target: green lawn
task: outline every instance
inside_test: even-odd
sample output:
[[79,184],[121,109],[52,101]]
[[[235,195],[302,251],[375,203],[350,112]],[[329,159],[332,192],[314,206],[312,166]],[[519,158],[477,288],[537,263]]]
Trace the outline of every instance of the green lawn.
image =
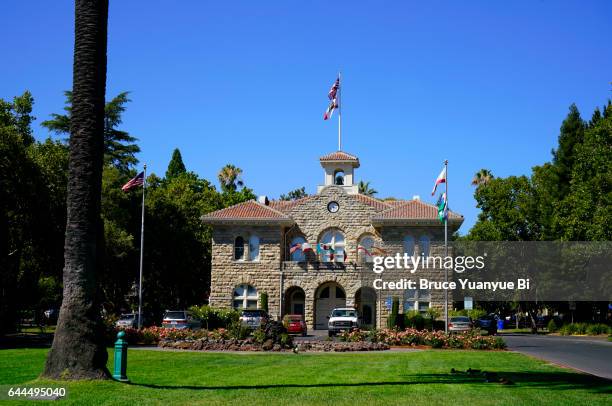
[[[217,404],[351,404],[487,404],[611,404],[612,383],[563,369],[512,352],[489,352],[434,350],[419,352],[406,352],[319,354],[236,354],[189,353],[129,350],[128,371],[132,384],[112,382],[50,382],[35,379],[42,369],[46,353],[45,349],[21,349],[17,350],[0,350],[0,386],[28,383],[32,385],[67,385],[68,397],[62,404],[94,405],[101,404]],[[449,373],[451,368],[462,370],[469,368],[493,371],[514,381],[515,385],[502,385],[498,383],[484,383],[484,378]]]

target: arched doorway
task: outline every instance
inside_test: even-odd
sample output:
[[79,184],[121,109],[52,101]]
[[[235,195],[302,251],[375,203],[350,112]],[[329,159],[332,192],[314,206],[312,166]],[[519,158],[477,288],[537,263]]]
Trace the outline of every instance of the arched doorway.
[[362,319],[361,322],[362,326],[369,327],[376,327],[376,293],[374,289],[370,287],[363,287],[358,289],[355,295],[355,307],[357,308]]
[[346,295],[344,290],[337,282],[328,282],[320,285],[317,289],[315,295],[315,316],[314,318],[315,322],[314,329],[327,329],[328,317],[333,309],[339,307],[346,307]]
[[305,293],[303,289],[297,286],[293,286],[286,290],[285,297],[284,314],[298,314],[305,315]]

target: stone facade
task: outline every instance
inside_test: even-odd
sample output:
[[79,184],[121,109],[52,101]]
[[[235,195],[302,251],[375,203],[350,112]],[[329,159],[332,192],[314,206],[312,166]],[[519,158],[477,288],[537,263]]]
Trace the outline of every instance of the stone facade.
[[[368,320],[373,326],[384,327],[387,317],[386,296],[371,288],[372,264],[364,261],[365,255],[358,247],[363,238],[370,237],[376,247],[387,255],[404,254],[404,237],[411,236],[415,239],[415,252],[421,252],[420,239],[426,235],[432,255],[443,253],[444,226],[435,219],[435,207],[417,200],[387,202],[354,193],[352,168],[360,166],[357,159],[347,154],[334,157],[335,162],[320,161],[326,172],[326,184],[319,187],[317,194],[292,202],[250,202],[203,216],[204,222],[213,225],[212,246],[212,265],[210,305],[230,308],[234,304],[235,288],[240,285],[249,285],[257,291],[257,296],[267,292],[269,313],[278,318],[297,309],[303,313],[309,328],[325,328],[322,311],[333,305],[354,306],[369,313]],[[337,262],[323,262],[315,251],[304,252],[305,258],[301,262],[291,261],[290,244],[297,237],[301,237],[313,247],[319,243],[323,235],[332,229],[344,236],[344,249],[346,258]],[[252,235],[259,238],[259,257],[255,260],[249,260],[249,250],[257,248],[245,243],[246,251],[243,260],[235,260],[235,245],[237,236],[248,242]],[[432,291],[427,304],[443,312],[444,298],[442,292]],[[433,280],[444,280],[444,272],[433,269],[418,275]],[[330,174],[335,166],[341,167],[346,180],[338,185],[330,182],[337,182]],[[453,213],[449,221],[449,234],[456,230],[462,222],[462,217]],[[338,209],[334,212],[327,207],[331,201],[337,203]],[[400,296],[400,308],[403,308],[403,296]],[[393,213],[392,217],[386,218],[385,213]],[[401,215],[395,214],[399,206]]]

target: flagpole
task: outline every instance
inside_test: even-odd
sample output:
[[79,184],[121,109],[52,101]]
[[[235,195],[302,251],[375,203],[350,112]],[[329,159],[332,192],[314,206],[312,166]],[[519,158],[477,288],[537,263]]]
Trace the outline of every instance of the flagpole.
[[[446,206],[445,208],[446,212],[444,217],[445,233],[445,257],[448,257],[448,206],[448,160],[444,160],[445,170],[445,188]],[[448,333],[448,322],[449,324],[448,315],[448,288],[445,289],[445,305],[444,309],[445,321],[445,332]],[[446,287],[448,287],[448,270],[445,266],[445,277]]]
[[142,290],[143,268],[143,257],[144,235],[145,204],[146,177],[146,164],[144,164],[143,178],[142,201],[141,227],[140,250],[139,280],[139,294],[138,317],[138,329],[141,329],[142,325]]
[[341,73],[339,70],[338,75],[338,79],[339,83],[338,90],[338,151],[341,151],[341,98],[342,87],[341,80]]

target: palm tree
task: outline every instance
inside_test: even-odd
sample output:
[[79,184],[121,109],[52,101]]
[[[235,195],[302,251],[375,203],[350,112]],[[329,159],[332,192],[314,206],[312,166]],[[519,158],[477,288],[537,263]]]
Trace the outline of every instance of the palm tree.
[[107,60],[106,56],[107,42],[108,0],[75,0],[75,40],[73,74],[73,100],[71,116],[70,158],[67,197],[67,219],[64,248],[63,299],[52,347],[48,355],[43,375],[55,379],[102,379],[110,377],[106,368],[107,354],[104,344],[97,290],[97,272],[100,267],[102,225],[100,220],[101,186],[104,146],[104,115]]
[[370,187],[370,182],[368,182],[360,181],[358,185],[358,192],[361,194],[372,197],[373,196],[378,193],[377,191],[371,188]]
[[243,182],[241,179],[242,169],[230,164],[226,164],[219,172],[218,177],[222,190],[226,192],[236,191],[238,187],[243,187]]
[[486,169],[482,169],[477,172],[472,180],[471,184],[474,186],[479,187],[479,186],[488,184],[494,177],[490,170]]

